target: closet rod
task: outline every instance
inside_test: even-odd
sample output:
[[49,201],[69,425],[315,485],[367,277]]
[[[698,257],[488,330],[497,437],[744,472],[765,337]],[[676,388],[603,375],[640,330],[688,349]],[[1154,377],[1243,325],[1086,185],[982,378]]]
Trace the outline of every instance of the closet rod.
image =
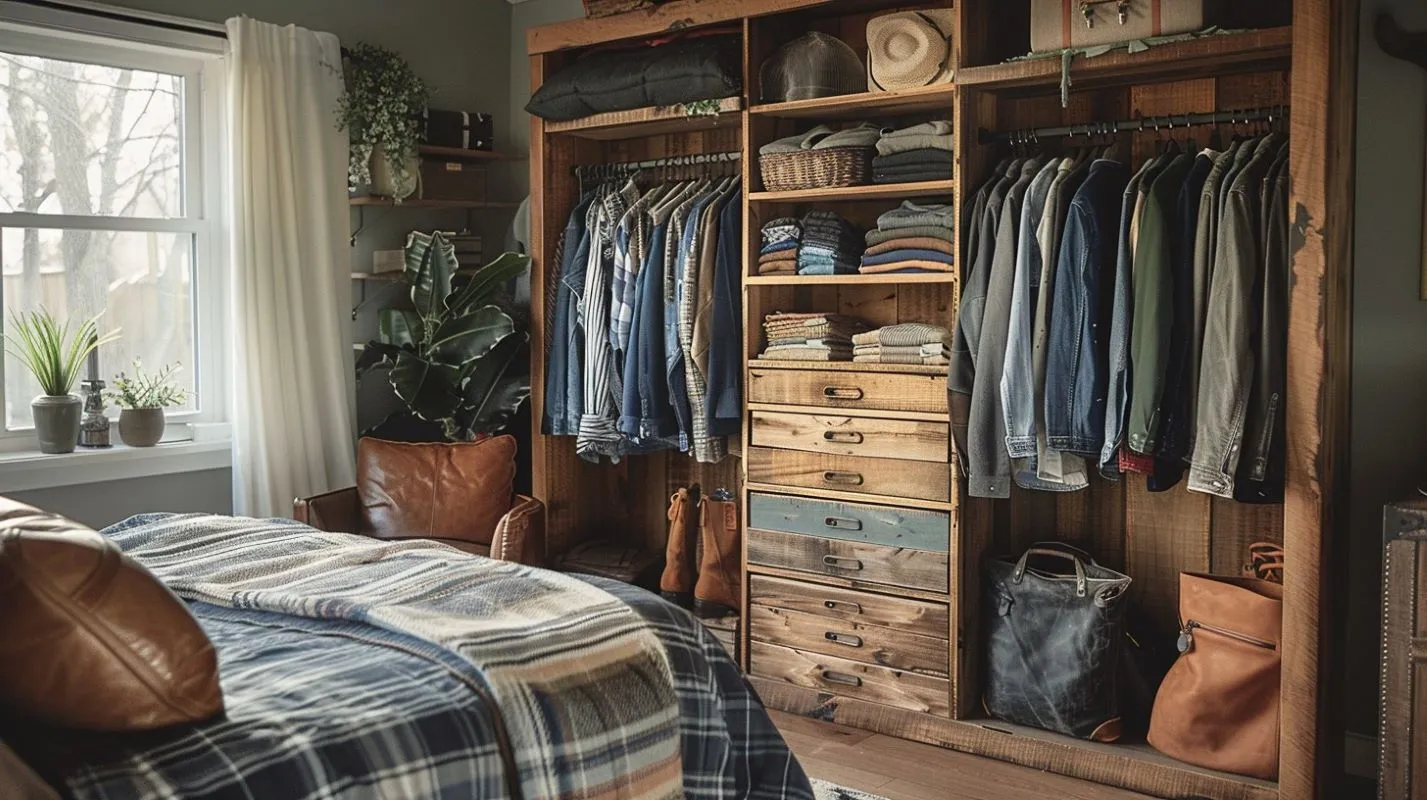
[[691,166],[712,163],[733,162],[741,159],[742,155],[741,151],[727,151],[721,152],[680,155],[642,161],[574,166],[573,171],[577,177],[581,178],[619,175],[637,170],[670,167]]
[[1276,122],[1289,116],[1289,106],[1276,106],[1192,114],[1153,116],[1110,122],[1093,122],[1064,126],[1036,128],[994,132],[983,129],[978,133],[979,144],[989,144],[1008,141],[1029,143],[1045,138],[1104,135],[1120,132],[1136,132],[1197,126],[1247,123],[1261,121]]

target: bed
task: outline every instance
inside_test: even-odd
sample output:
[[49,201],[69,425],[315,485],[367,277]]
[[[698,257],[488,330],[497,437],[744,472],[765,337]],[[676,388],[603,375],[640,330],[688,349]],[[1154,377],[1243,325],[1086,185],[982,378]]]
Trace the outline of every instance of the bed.
[[125,736],[8,730],[4,737],[36,770],[70,797],[115,800],[134,798],[527,798],[734,797],[813,800],[809,782],[757,698],[716,640],[692,616],[643,590],[601,578],[569,575],[463,553],[444,545],[420,541],[388,542],[318,531],[296,522],[197,515],[145,515],[102,531],[187,602],[217,650],[226,711],[223,717],[180,729]]

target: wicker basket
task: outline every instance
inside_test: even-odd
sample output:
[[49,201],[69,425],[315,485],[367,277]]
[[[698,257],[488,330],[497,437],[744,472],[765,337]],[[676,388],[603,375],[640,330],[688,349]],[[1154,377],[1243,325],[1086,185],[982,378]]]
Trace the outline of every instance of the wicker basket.
[[873,159],[877,150],[871,147],[837,147],[825,149],[763,155],[758,158],[764,191],[786,191],[803,189],[863,185],[871,182]]

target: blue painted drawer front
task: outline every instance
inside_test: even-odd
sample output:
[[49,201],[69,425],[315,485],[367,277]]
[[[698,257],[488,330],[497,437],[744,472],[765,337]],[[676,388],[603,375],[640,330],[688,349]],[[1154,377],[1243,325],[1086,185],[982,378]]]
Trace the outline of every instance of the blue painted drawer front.
[[751,528],[802,534],[889,546],[947,553],[949,542],[949,515],[942,512],[856,504],[807,498],[754,493],[750,495],[749,516]]

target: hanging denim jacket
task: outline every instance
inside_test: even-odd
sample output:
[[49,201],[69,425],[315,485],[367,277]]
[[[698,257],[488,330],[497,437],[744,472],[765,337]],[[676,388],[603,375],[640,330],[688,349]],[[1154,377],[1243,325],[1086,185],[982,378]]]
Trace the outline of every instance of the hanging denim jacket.
[[594,195],[590,193],[581,198],[570,215],[561,240],[560,272],[556,279],[555,300],[550,328],[546,340],[547,353],[545,402],[542,413],[542,434],[573,437],[578,431],[580,407],[569,407],[567,395],[569,374],[571,363],[578,365],[581,359],[571,349],[571,332],[575,299],[583,293],[584,272],[587,268],[589,241],[585,223]]
[[1045,407],[1049,447],[1086,456],[1099,456],[1105,440],[1106,405],[1110,374],[1110,342],[1115,306],[1118,219],[1129,178],[1125,165],[1103,158],[1092,163],[1087,178],[1072,199],[1056,267],[1049,339],[1057,344],[1047,353]]
[[709,432],[714,435],[731,436],[739,434],[742,420],[742,402],[741,381],[743,362],[742,335],[742,318],[743,314],[741,284],[742,260],[742,190],[736,188],[720,214],[714,290],[712,331],[709,352],[707,411]]

